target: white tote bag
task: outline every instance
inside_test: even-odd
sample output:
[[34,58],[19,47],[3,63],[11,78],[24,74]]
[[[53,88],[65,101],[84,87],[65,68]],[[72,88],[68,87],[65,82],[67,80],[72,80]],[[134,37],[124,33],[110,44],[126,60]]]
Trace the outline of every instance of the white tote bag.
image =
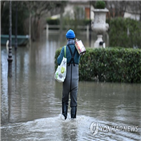
[[64,56],[60,65],[58,66],[56,71],[54,75],[55,80],[57,80],[59,82],[64,82],[64,81],[66,77],[67,61],[66,54],[66,45],[64,48]]

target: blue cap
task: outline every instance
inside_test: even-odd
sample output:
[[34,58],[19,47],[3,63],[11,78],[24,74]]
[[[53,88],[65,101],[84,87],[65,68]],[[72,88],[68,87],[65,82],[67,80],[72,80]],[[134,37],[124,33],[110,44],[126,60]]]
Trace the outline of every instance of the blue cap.
[[73,30],[69,29],[71,30],[68,30],[66,34],[66,38],[71,39],[75,38],[75,34]]

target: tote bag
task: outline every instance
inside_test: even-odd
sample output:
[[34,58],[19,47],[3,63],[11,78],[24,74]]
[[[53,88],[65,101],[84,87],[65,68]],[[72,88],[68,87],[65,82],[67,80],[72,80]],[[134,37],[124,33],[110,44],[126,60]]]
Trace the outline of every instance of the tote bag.
[[77,50],[80,55],[84,55],[86,51],[86,50],[81,40],[76,39],[75,45]]
[[66,54],[66,45],[64,48],[64,56],[60,65],[58,66],[56,71],[54,75],[55,80],[57,80],[59,82],[64,82],[64,81],[66,77],[67,61]]

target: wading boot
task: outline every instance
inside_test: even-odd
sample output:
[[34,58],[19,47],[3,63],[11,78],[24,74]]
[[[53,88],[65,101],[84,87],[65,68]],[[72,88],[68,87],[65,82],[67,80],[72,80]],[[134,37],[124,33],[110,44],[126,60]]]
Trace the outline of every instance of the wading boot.
[[67,114],[68,106],[66,103],[62,103],[62,114],[65,118],[66,119],[67,118]]
[[71,107],[71,118],[76,118],[77,107]]

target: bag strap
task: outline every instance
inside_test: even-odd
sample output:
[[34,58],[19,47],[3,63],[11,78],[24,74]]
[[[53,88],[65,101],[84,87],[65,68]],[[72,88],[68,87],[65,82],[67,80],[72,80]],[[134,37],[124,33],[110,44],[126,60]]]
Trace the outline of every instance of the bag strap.
[[69,45],[68,46],[68,47],[70,51],[72,58],[74,58],[76,50],[76,47],[73,54],[72,51]]
[[75,67],[75,65],[74,58],[76,50],[76,47],[73,54],[72,51],[69,45],[68,46],[68,47],[70,51],[71,55],[71,59],[69,63],[70,66],[71,61]]
[[66,59],[66,46],[64,46],[64,56]]

